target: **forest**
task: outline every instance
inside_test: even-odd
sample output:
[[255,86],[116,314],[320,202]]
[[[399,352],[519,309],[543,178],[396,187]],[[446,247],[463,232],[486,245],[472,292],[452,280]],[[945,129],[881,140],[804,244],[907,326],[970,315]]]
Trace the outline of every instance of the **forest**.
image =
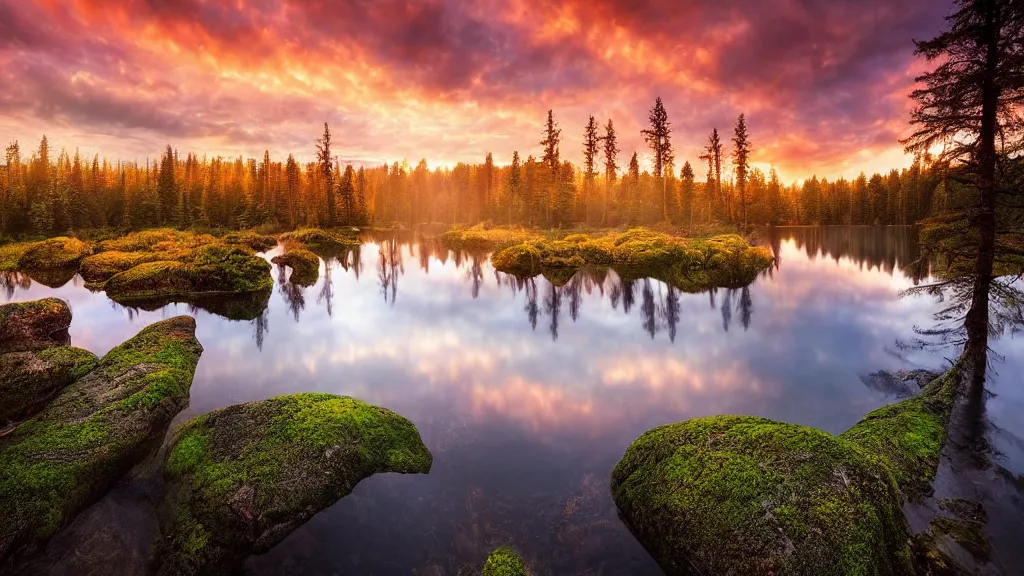
[[[328,124],[315,144],[317,161],[302,164],[291,154],[284,162],[265,153],[261,159],[180,155],[169,144],[156,161],[135,162],[57,151],[45,135],[31,152],[16,141],[7,146],[4,166],[0,168],[0,236],[11,238],[51,236],[92,229],[136,230],[159,226],[224,229],[322,227],[341,225],[491,222],[544,228],[582,226],[627,226],[667,222],[687,228],[712,223],[745,225],[830,224],[912,224],[949,208],[953,194],[945,176],[950,166],[920,152],[909,168],[849,180],[812,177],[799,184],[783,184],[773,168],[768,174],[748,163],[752,147],[744,115],[738,117],[729,153],[717,129],[712,130],[702,156],[678,167],[672,151],[670,122],[660,97],[651,109],[650,126],[643,134],[650,145],[652,170],[641,170],[638,150],[622,156],[612,119],[601,128],[593,116],[583,130],[583,166],[578,166],[561,157],[562,132],[551,110],[541,126],[543,156],[522,158],[516,151],[508,164],[499,165],[488,152],[481,163],[430,169],[425,158],[412,167],[406,161],[372,166],[340,165]],[[695,166],[706,169],[704,180],[698,182]]]

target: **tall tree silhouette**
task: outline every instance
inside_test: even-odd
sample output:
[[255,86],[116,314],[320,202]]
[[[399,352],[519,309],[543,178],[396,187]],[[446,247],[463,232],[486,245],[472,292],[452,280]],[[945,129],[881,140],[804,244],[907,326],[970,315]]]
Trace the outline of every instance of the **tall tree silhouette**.
[[970,304],[964,317],[968,351],[973,353],[975,380],[971,395],[981,398],[990,330],[989,319],[990,293],[994,284],[993,272],[998,249],[1021,251],[997,244],[997,225],[998,179],[1001,162],[997,148],[997,137],[1004,152],[1012,153],[1021,149],[1022,126],[1018,116],[1024,94],[1024,3],[993,0],[956,0],[957,10],[946,18],[950,28],[931,40],[916,42],[916,54],[931,62],[940,62],[935,68],[916,79],[925,85],[910,95],[917,104],[911,115],[911,122],[917,129],[905,142],[908,152],[926,153],[941,144],[940,160],[961,162],[968,170],[967,184],[977,189],[977,199],[964,216],[973,231],[962,239],[973,244],[974,266],[964,280],[971,283]]
[[610,192],[612,187],[616,181],[618,168],[617,159],[620,150],[618,146],[616,134],[612,120],[609,119],[605,128],[605,133],[602,139],[604,158],[605,183],[601,223],[607,224],[607,215]]
[[335,218],[335,194],[333,182],[333,161],[331,153],[331,136],[328,125],[325,121],[323,134],[321,138],[317,140],[317,162],[321,173],[324,179],[326,192],[327,226],[333,226]]
[[584,205],[584,221],[589,223],[590,217],[590,205],[594,179],[596,175],[595,169],[596,159],[599,149],[599,145],[598,126],[594,116],[590,115],[584,134],[584,146],[583,150],[584,160],[584,179],[582,201]]
[[750,146],[749,143],[746,123],[744,114],[741,113],[738,118],[734,133],[733,141],[734,145],[733,158],[736,171],[736,185],[739,195],[741,207],[742,222],[745,227],[747,223],[747,208],[746,187],[748,179]]
[[716,127],[710,135],[704,154],[699,157],[709,162],[709,176],[714,175],[714,180],[711,193],[711,202],[713,206],[724,202],[724,207],[727,218],[731,220],[731,216],[730,207],[723,197],[721,181],[721,158],[723,149],[719,135]]
[[671,134],[672,130],[661,98],[659,95],[649,113],[650,128],[641,131],[653,154],[654,175],[662,180],[662,199],[663,217],[666,222],[669,218],[668,211],[668,202],[667,179],[665,172],[666,166],[671,165],[674,159],[671,141]]
[[559,181],[560,159],[560,153],[559,148],[561,132],[553,116],[553,110],[549,109],[545,126],[544,137],[540,144],[544,147],[544,154],[542,160],[549,172],[547,195],[545,199],[546,217],[547,222],[551,221],[550,214],[553,192]]

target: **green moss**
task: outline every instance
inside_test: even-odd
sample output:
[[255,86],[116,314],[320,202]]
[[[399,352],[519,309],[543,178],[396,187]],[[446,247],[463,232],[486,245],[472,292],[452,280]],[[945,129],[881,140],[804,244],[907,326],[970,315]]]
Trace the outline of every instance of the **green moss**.
[[222,571],[251,553],[264,551],[320,510],[349,493],[358,481],[377,472],[428,473],[433,460],[412,423],[395,413],[349,398],[323,394],[301,394],[228,407],[187,422],[175,434],[165,468],[170,491],[160,514],[169,542],[163,553],[164,574]]
[[45,298],[40,300],[0,305],[0,352],[31,350],[52,347],[63,342],[72,319],[71,311],[66,302],[56,298]]
[[288,247],[290,248],[283,254],[273,258],[272,262],[281,266],[286,266],[292,268],[292,273],[290,277],[290,282],[302,286],[310,286],[316,283],[319,275],[319,271],[320,259],[313,253],[305,249]]
[[[836,437],[817,430],[750,417],[732,416],[698,419],[653,429],[632,444],[613,472],[612,486],[615,502],[631,527],[669,574],[686,574],[691,567],[710,573],[844,574],[905,574],[912,555],[907,543],[908,529],[901,510],[902,503],[928,493],[945,439],[949,416],[958,392],[961,371],[955,367],[927,386],[921,395],[871,412],[851,429]],[[945,503],[950,510],[964,508],[960,503]]]
[[0,271],[9,272],[20,271],[19,263],[25,252],[32,243],[14,243],[0,246]]
[[103,252],[89,256],[83,260],[79,271],[84,279],[90,283],[102,283],[118,273],[127,271],[141,264],[160,259],[160,254],[149,252],[124,252],[115,250]]
[[[65,525],[76,513],[99,497],[160,440],[171,420],[187,403],[189,387],[202,349],[194,336],[195,324],[193,318],[182,316],[156,323],[144,329],[135,337],[110,351],[93,370],[69,386],[41,413],[22,424],[11,434],[0,439],[0,516],[6,520],[0,524],[0,561],[39,544]],[[163,394],[157,399],[153,389],[159,389]]]
[[482,251],[499,250],[517,244],[544,239],[542,235],[520,228],[487,227],[481,223],[470,228],[454,227],[443,234],[442,238],[449,247],[455,250]]
[[942,447],[945,442],[948,420],[958,389],[960,374],[958,369],[954,368],[927,386],[920,395],[879,409],[869,414],[840,437],[857,445],[879,457],[896,480],[900,488],[908,498],[916,498],[928,493],[936,471]]
[[[120,237],[106,240],[99,242],[96,247],[97,252],[111,251],[132,252],[179,252],[203,245],[217,242],[216,238],[208,234],[197,234],[192,232],[169,229],[153,229],[128,234]],[[174,259],[165,257],[162,259]]]
[[311,228],[307,228],[284,234],[279,239],[284,243],[304,246],[317,255],[326,258],[333,257],[359,247],[360,241],[354,236],[337,231],[333,231]]
[[271,289],[273,284],[270,274],[270,266],[266,261],[237,246],[218,244],[209,244],[195,248],[179,259],[183,261],[160,261],[143,263],[128,270],[114,275],[103,285],[107,293],[115,301],[126,303],[163,298],[185,298],[201,294],[234,294],[260,292]]
[[18,262],[18,268],[22,270],[33,270],[77,267],[81,260],[92,253],[93,248],[90,244],[75,238],[57,237],[30,244],[24,252]]
[[223,243],[245,246],[257,252],[265,252],[275,247],[279,243],[275,237],[261,234],[251,231],[230,232],[222,237]]
[[525,563],[520,555],[509,547],[503,547],[496,550],[489,555],[483,567],[482,576],[528,576],[529,574]]
[[100,360],[93,354],[85,350],[68,346],[63,346],[39,351],[14,352],[0,355],[0,423],[6,420],[13,421],[22,419],[38,411],[57,393],[93,369]]
[[688,239],[652,231],[644,228],[636,228],[625,232],[591,236],[576,233],[563,240],[541,238],[534,236],[523,242],[512,244],[494,254],[492,260],[497,270],[522,276],[551,272],[556,278],[572,277],[571,273],[584,266],[597,267],[610,266],[626,278],[650,277],[665,281],[688,292],[696,292],[715,287],[737,287],[747,285],[771,265],[773,258],[767,249],[751,246],[742,238],[733,234],[706,239]]
[[854,445],[818,430],[752,417],[728,416],[698,419],[652,429],[632,444],[612,474],[613,498],[626,521],[668,574],[706,573],[757,574],[900,574],[909,569],[909,552],[899,496],[891,477],[881,471],[872,457]]

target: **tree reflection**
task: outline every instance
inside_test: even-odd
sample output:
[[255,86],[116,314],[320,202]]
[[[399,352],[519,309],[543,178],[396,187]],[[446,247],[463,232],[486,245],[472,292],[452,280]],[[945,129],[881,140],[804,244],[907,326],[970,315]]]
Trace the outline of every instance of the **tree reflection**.
[[561,290],[553,284],[548,283],[548,292],[544,304],[545,311],[550,317],[549,331],[553,341],[558,340],[558,336],[561,302]]
[[401,246],[395,237],[380,242],[380,255],[378,269],[378,278],[385,301],[393,306],[397,298],[397,287],[399,275],[404,274],[404,267]]
[[644,279],[642,290],[642,301],[640,310],[643,328],[649,335],[653,339],[657,330],[657,326],[655,312],[656,310],[653,291],[650,279]]
[[317,297],[317,304],[325,304],[326,311],[329,317],[333,317],[333,280],[332,275],[334,259],[326,259],[324,272],[321,289]]

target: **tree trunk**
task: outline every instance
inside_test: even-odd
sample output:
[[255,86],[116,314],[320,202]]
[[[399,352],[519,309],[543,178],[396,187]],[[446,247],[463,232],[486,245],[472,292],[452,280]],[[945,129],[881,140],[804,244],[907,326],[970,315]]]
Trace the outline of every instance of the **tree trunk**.
[[977,257],[971,306],[965,317],[967,343],[965,352],[969,352],[974,366],[974,376],[969,394],[972,398],[979,398],[983,395],[989,331],[989,293],[993,278],[996,232],[995,205],[996,201],[996,155],[995,140],[997,128],[997,109],[1000,96],[999,89],[995,82],[997,73],[999,25],[997,16],[998,8],[994,6],[988,16],[986,24],[987,41],[986,72],[982,81],[982,118],[978,144],[978,186],[980,194],[975,222],[978,233]]

